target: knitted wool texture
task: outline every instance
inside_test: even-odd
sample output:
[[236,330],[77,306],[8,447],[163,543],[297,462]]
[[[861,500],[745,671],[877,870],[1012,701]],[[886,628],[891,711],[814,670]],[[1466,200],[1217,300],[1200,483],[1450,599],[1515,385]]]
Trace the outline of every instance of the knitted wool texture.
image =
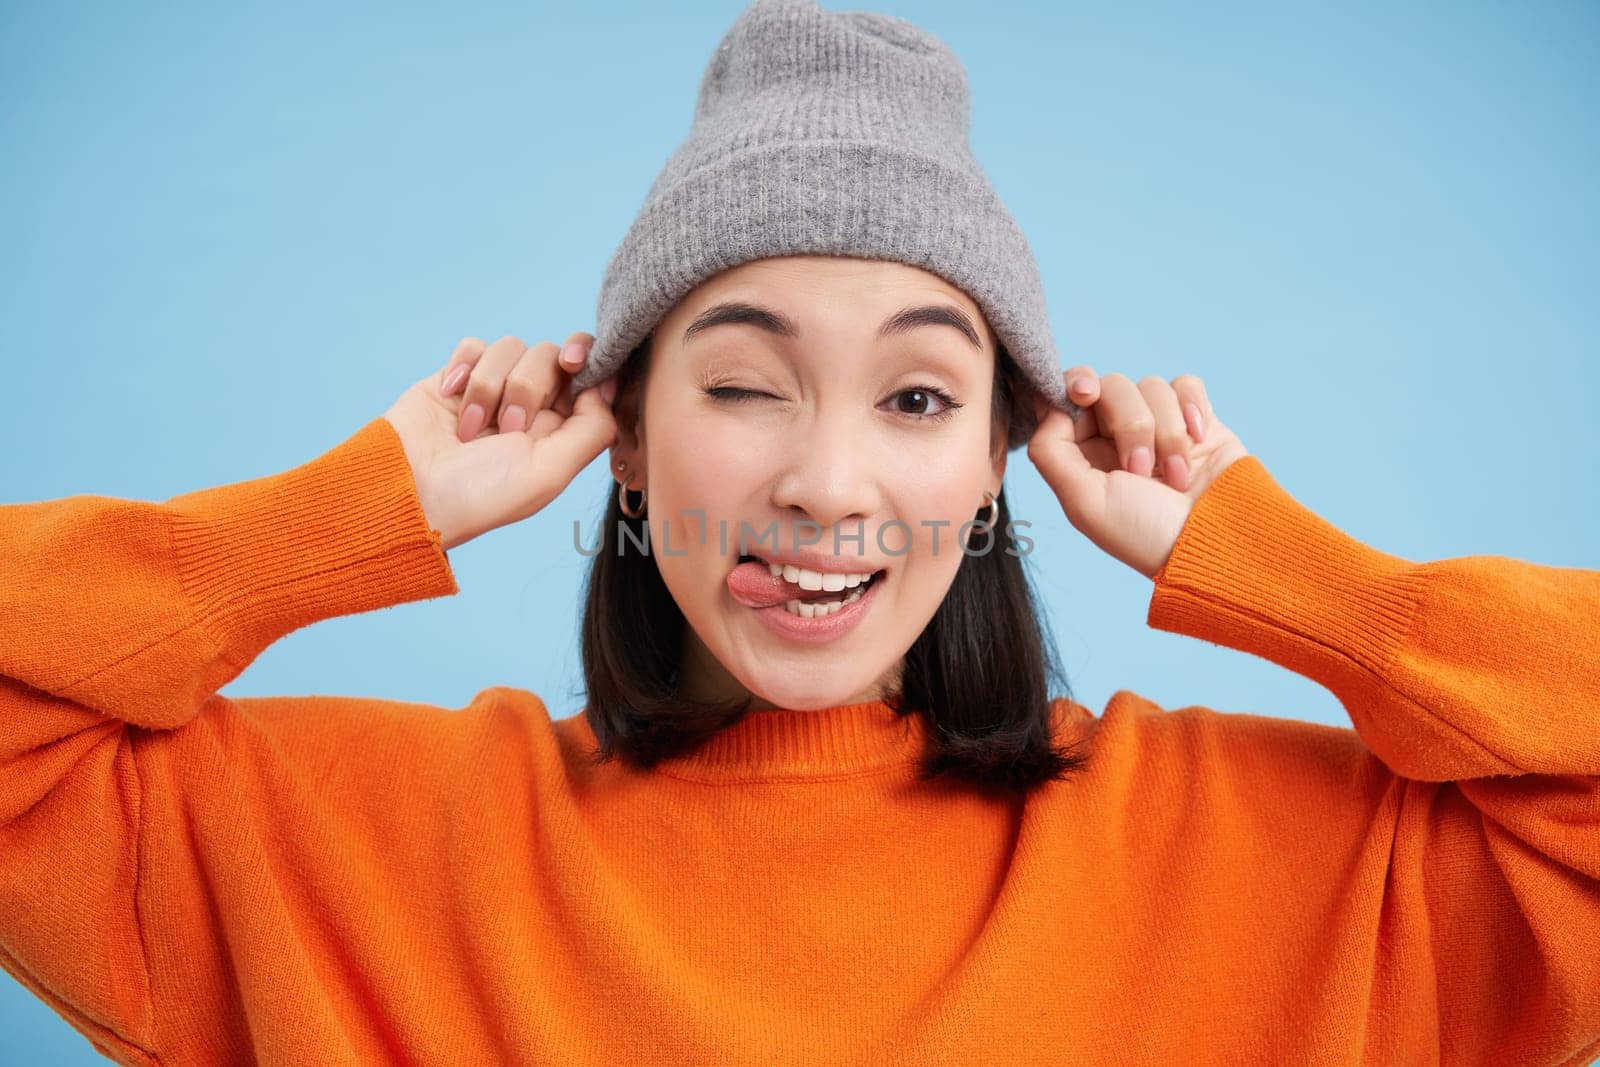
[[[1029,244],[969,148],[970,93],[963,65],[941,40],[904,19],[862,11],[825,11],[812,0],[754,0],[721,39],[702,78],[692,128],[652,184],[639,213],[609,261],[598,298],[595,345],[571,385],[573,395],[612,376],[676,302],[707,278],[744,262],[782,255],[819,254],[899,261],[930,271],[963,291],[976,303],[1030,387],[1075,418],[1079,408],[1068,397],[1051,335],[1041,280]],[[1008,450],[1026,444],[1036,426],[1031,400],[1023,394],[1015,405],[1007,436]]]

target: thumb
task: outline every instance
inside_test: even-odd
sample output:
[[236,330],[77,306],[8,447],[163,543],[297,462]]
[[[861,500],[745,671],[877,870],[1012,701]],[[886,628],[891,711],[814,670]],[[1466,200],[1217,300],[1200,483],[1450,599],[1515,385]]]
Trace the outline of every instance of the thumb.
[[574,400],[571,414],[543,441],[541,461],[547,461],[569,480],[615,442],[617,435],[617,424],[612,408],[600,395],[600,385],[582,390]]
[[1028,446],[1028,456],[1039,470],[1075,526],[1092,525],[1103,508],[1106,474],[1096,469],[1075,441],[1074,422],[1063,411],[1052,410],[1040,423]]

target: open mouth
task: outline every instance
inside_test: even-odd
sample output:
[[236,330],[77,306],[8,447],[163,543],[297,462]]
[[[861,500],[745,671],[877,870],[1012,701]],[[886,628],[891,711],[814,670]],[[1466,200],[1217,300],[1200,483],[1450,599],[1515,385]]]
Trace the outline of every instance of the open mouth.
[[[845,575],[824,574],[821,588],[809,589],[785,576],[783,566],[771,563],[751,553],[739,556],[739,563],[755,562],[767,566],[770,572],[775,566],[792,596],[783,602],[784,611],[803,618],[822,618],[837,612],[861,599],[868,589],[886,573],[885,569],[857,572]],[[808,584],[816,580],[814,575],[807,580]],[[826,587],[838,585],[837,589]]]

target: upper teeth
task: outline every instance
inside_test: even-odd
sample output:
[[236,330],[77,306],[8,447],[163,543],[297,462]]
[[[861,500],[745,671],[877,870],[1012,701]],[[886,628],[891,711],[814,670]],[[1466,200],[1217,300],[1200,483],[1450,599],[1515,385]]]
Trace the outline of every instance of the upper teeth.
[[791,565],[782,565],[768,562],[769,570],[775,576],[780,576],[790,583],[798,584],[801,589],[811,591],[837,591],[847,588],[852,588],[872,577],[873,572],[843,574],[839,573],[827,573],[806,569]]

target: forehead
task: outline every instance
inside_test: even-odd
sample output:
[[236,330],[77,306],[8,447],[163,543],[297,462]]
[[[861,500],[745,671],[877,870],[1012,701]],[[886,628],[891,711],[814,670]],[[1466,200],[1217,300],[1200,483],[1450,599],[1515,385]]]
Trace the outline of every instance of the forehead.
[[938,275],[915,266],[894,261],[823,255],[770,257],[740,264],[701,282],[680,300],[666,318],[674,321],[691,316],[712,303],[736,297],[788,301],[798,309],[819,304],[838,309],[872,307],[920,297],[944,299],[966,311],[976,323],[984,320],[981,310],[967,294]]

